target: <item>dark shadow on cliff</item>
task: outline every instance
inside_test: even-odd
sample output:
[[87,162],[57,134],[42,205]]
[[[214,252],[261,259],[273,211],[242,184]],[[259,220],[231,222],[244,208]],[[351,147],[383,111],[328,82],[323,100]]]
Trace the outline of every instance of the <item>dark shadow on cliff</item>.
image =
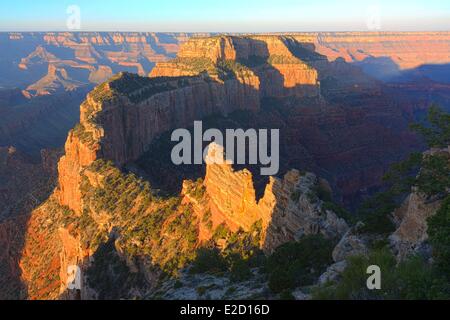
[[27,295],[27,290],[26,286],[21,279],[21,272],[19,264],[24,244],[24,236],[28,219],[28,215],[23,215],[18,217],[9,219],[0,223],[0,288],[0,300],[11,300],[26,299]]
[[[391,164],[398,161],[414,150],[420,150],[421,145],[416,136],[409,129],[408,124],[415,120],[414,107],[417,101],[397,90],[393,90],[387,85],[364,72],[360,66],[347,63],[341,58],[331,62],[324,56],[316,52],[314,44],[302,43],[287,39],[288,45],[292,53],[300,59],[304,60],[319,71],[319,79],[321,83],[322,114],[314,118],[299,114],[289,118],[290,125],[308,142],[303,144],[321,170],[313,172],[329,180],[334,190],[341,191],[338,196],[348,208],[353,209],[368,196],[382,186],[381,178]],[[386,65],[389,72],[396,69],[395,62],[380,58],[376,60],[371,59],[365,62]]]
[[[259,95],[261,102],[259,112],[247,111],[235,111],[228,114],[217,114],[204,117],[199,116],[196,120],[203,120],[203,131],[212,128],[220,129],[224,136],[226,129],[281,129],[280,138],[283,142],[286,138],[284,130],[287,124],[286,120],[290,115],[285,113],[291,108],[295,108],[310,103],[316,106],[320,100],[319,94],[308,97],[319,88],[315,85],[299,85],[287,88],[284,77],[269,61],[270,57],[266,42],[249,38],[250,45],[258,49],[259,56],[250,56],[246,58],[237,58],[236,62],[248,68],[258,76],[261,82],[259,92],[247,85],[246,90]],[[173,165],[170,155],[172,148],[178,143],[170,141],[171,132],[167,132],[153,141],[148,151],[136,163],[130,163],[125,167],[151,182],[152,187],[158,189],[164,194],[175,195],[181,193],[182,181],[187,179],[196,180],[205,176],[205,165],[183,165],[179,166]],[[239,170],[246,168],[252,171],[257,192],[258,198],[262,196],[268,178],[259,174],[261,166],[257,165],[235,165],[234,169]],[[288,144],[281,142],[280,149],[281,156],[280,163],[280,175],[284,174],[292,163],[287,156],[291,151]],[[308,155],[297,155],[303,160],[299,162],[308,168],[312,168]],[[218,76],[224,81],[237,80],[232,74],[224,72]],[[187,126],[192,136],[193,131],[191,126]],[[204,142],[203,147],[207,146],[210,142]]]
[[[118,235],[111,233],[108,240],[100,244],[94,254],[77,263],[78,269],[72,276],[73,281],[68,283],[68,287],[59,297],[60,300],[111,300],[132,299],[145,296],[155,285],[157,281],[164,273],[156,266],[151,267],[142,263],[144,256],[136,256],[127,262],[119,253],[115,244]],[[156,279],[145,277],[151,273]],[[76,276],[76,272],[82,273]],[[138,294],[136,297],[132,294]],[[77,276],[79,280],[75,280]]]
[[384,82],[387,82],[399,77],[401,74],[401,70],[398,64],[397,64],[389,57],[368,57],[361,61],[353,63],[356,66],[360,67],[366,74]]
[[67,137],[68,132],[79,120],[80,111],[79,106],[91,88],[85,88],[80,88],[72,92],[65,92],[56,94],[49,96],[37,97],[23,101],[16,105],[0,106],[0,146],[13,146],[25,153],[39,159],[41,149],[48,148],[58,148],[63,146]]
[[[269,58],[268,52],[259,57],[251,57],[237,60],[262,78],[269,74],[273,82],[272,92],[279,92],[281,96],[265,96],[264,89],[267,84],[262,84],[259,93],[261,97],[261,109],[257,112],[237,112],[203,119],[205,131],[208,128],[265,128],[280,129],[280,177],[290,168],[313,172],[329,181],[337,192],[336,197],[350,208],[356,206],[365,197],[377,190],[381,185],[381,178],[391,163],[403,158],[403,156],[420,147],[415,137],[408,129],[408,125],[414,118],[414,114],[408,112],[409,101],[404,101],[380,82],[368,76],[358,67],[349,64],[341,59],[331,62],[316,52],[313,44],[303,44],[291,39],[287,38],[286,43],[292,54],[318,71],[321,84],[320,97],[295,96],[297,88],[281,88],[285,82],[283,76],[267,62]],[[147,153],[137,162],[138,166],[132,165],[128,167],[149,180],[153,186],[168,194],[179,194],[184,179],[204,178],[205,167],[198,165],[174,167],[170,159],[170,152],[175,143],[170,142],[170,134],[168,133],[156,140]],[[267,178],[259,176],[258,167],[246,166],[252,171],[259,198],[262,194]],[[260,41],[254,40],[253,46],[266,46]],[[244,165],[235,167],[242,170]]]
[[361,61],[357,61],[351,64],[361,68],[366,74],[386,83],[421,83],[428,82],[431,84],[441,83],[439,84],[450,84],[450,64],[423,64],[414,68],[407,69],[403,69],[390,57],[385,56],[377,57],[370,56]]
[[369,57],[365,59],[351,64],[361,68],[367,75],[383,82],[389,94],[404,99],[408,99],[411,106],[418,105],[417,109],[413,111],[418,113],[414,120],[419,120],[427,111],[428,107],[434,103],[441,105],[445,110],[450,110],[450,64],[424,64],[411,69],[401,69],[400,66],[389,57]]
[[[153,188],[157,189],[164,195],[179,195],[181,191],[183,180],[191,180],[204,179],[206,172],[206,166],[204,163],[200,165],[174,165],[171,159],[171,154],[172,148],[179,142],[172,142],[170,138],[170,132],[162,135],[151,144],[150,151],[144,154],[136,163],[127,165],[126,169],[134,172],[146,179],[149,180]],[[225,139],[226,129],[243,129],[244,131],[255,128],[262,129],[280,129],[275,121],[270,127],[261,122],[269,114],[263,111],[256,113],[249,111],[236,111],[226,116],[218,114],[206,117],[202,121],[204,131],[212,128],[220,130]],[[252,172],[258,198],[262,197],[265,186],[268,181],[268,177],[260,175],[261,165],[238,165],[236,164],[232,166],[236,170],[241,170],[245,168]],[[281,173],[288,169],[285,161],[280,159]],[[210,142],[203,142],[203,151],[208,146]],[[188,128],[193,137],[193,127]],[[283,144],[279,147],[284,148]],[[191,146],[193,149],[193,140]],[[246,157],[248,161],[248,153]]]

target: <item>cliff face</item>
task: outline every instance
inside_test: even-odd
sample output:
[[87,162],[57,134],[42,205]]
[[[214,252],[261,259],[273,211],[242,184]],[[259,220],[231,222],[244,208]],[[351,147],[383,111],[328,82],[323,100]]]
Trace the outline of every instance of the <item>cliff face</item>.
[[[107,80],[111,75],[120,71],[127,71],[137,73],[143,76],[149,73],[155,65],[173,58],[181,50],[179,57],[189,59],[201,56],[206,57],[214,62],[219,58],[227,60],[237,60],[250,55],[266,57],[267,53],[283,56],[286,52],[282,42],[276,42],[279,35],[267,36],[252,36],[256,43],[248,44],[248,40],[239,40],[239,37],[230,37],[198,39],[209,34],[161,33],[136,33],[53,32],[49,33],[3,33],[0,37],[0,44],[5,48],[2,69],[5,74],[0,79],[0,85],[8,88],[18,86],[24,89],[29,87],[29,94],[51,94],[65,87],[63,82],[52,75],[51,67],[66,71],[72,86],[100,83]],[[364,32],[324,33],[295,33],[283,35],[303,44],[315,46],[315,51],[325,56],[330,62],[342,59],[348,63],[362,66],[365,71],[382,79],[388,79],[402,71],[417,68],[423,65],[448,64],[450,60],[448,56],[448,48],[450,37],[449,32]],[[297,65],[296,75],[291,75],[293,69],[277,66],[280,72],[295,80],[295,84],[306,83],[316,86],[314,70],[304,70]],[[181,72],[165,64],[158,66],[166,75],[177,76]],[[190,38],[196,39],[183,46]],[[260,40],[268,46],[257,44]]]
[[349,32],[347,33],[323,33],[313,34],[309,37],[304,35],[293,35],[298,40],[313,45],[317,52],[327,57],[328,61],[336,61],[340,59],[350,64],[360,67],[367,74],[383,81],[390,82],[419,82],[434,86],[436,82],[450,84],[450,78],[442,73],[443,69],[447,70],[450,59],[448,55],[448,47],[450,43],[450,32],[405,32],[401,33],[389,32]]
[[[24,279],[29,286],[30,298],[47,297],[72,297],[77,293],[65,290],[71,286],[68,270],[72,266],[78,266],[83,274],[81,278],[86,279],[85,268],[95,262],[89,262],[90,250],[97,250],[98,245],[92,244],[93,238],[108,233],[114,233],[115,227],[120,228],[122,236],[115,243],[115,249],[126,261],[131,270],[143,269],[129,256],[130,249],[142,241],[134,238],[135,229],[130,220],[124,218],[121,205],[106,209],[98,209],[105,206],[94,194],[105,194],[95,189],[108,189],[113,172],[98,168],[98,161],[109,160],[119,167],[140,157],[156,137],[172,128],[191,126],[193,121],[217,113],[224,115],[239,110],[258,111],[260,107],[260,90],[261,76],[255,74],[262,71],[230,64],[219,58],[205,73],[180,77],[159,77],[145,78],[129,74],[120,74],[92,91],[80,108],[80,124],[70,132],[65,147],[65,154],[58,163],[59,183],[52,198],[34,213],[28,228],[25,254],[21,261]],[[205,185],[208,190],[213,218],[218,224],[225,223],[236,232],[240,228],[249,232],[252,225],[261,220],[264,224],[264,234],[269,234],[269,227],[280,212],[273,213],[277,201],[290,195],[300,179],[298,173],[293,173],[283,180],[273,179],[267,188],[266,196],[257,203],[251,177],[246,174],[235,176],[229,166],[223,169],[228,175],[230,187],[238,191],[243,182],[248,184],[244,194],[237,194],[238,199],[231,198],[226,201],[238,201],[229,208],[222,207],[223,199],[218,191],[223,187],[212,167],[208,172]],[[180,239],[174,238],[173,224],[186,214],[194,204],[187,201],[170,213],[175,217],[165,217],[158,243],[148,244],[152,249],[146,264],[156,264],[164,268],[176,258],[167,253],[168,248],[179,246],[178,252],[187,254],[193,250],[192,238],[180,233]],[[33,280],[34,275],[41,272],[46,263],[38,259],[39,268],[31,258],[37,254],[37,250],[46,251],[52,258],[47,274],[59,269],[58,276],[44,292],[40,292],[42,285]],[[128,210],[135,211],[137,222],[158,208],[158,204],[142,206],[145,195],[139,196],[133,194],[134,205]],[[300,226],[294,223],[283,237],[266,236],[271,240],[260,244],[270,250],[284,242],[294,238]],[[199,221],[205,210],[187,224],[182,230],[193,228],[192,233],[202,232]],[[91,289],[84,281],[80,296],[87,297]],[[211,239],[212,234],[195,235],[195,242]],[[306,234],[321,232],[318,228],[306,227]],[[37,225],[42,219],[50,224],[43,230]],[[150,280],[159,272],[144,270]],[[50,244],[46,239],[58,242],[58,246],[49,249]],[[197,66],[194,61],[189,61],[188,67],[194,70]],[[85,219],[89,219],[89,225],[80,226]],[[246,202],[239,210],[233,206]],[[285,207],[290,203],[285,201],[278,206]],[[126,179],[119,173],[116,179]],[[106,196],[112,196],[111,191],[107,191]],[[194,230],[198,224],[199,231]]]
[[30,155],[38,157],[41,149],[62,147],[67,137],[68,132],[79,120],[79,109],[80,103],[88,92],[87,88],[83,88],[72,92],[65,92],[48,96],[37,97],[30,99],[23,98],[19,99],[11,99],[8,103],[0,107],[0,145],[5,146],[11,145],[15,147],[19,150]]
[[[162,133],[172,128],[189,126],[193,121],[215,113],[226,114],[236,110],[259,111],[260,97],[276,95],[277,85],[269,86],[273,79],[266,76],[285,67],[286,72],[292,72],[292,78],[286,73],[281,78],[283,82],[280,87],[287,91],[290,83],[301,88],[317,82],[317,72],[296,57],[291,51],[293,46],[292,39],[272,36],[247,38],[235,37],[221,37],[190,40],[181,50],[178,58],[168,63],[159,64],[152,72],[152,78],[143,78],[124,73],[95,89],[81,106],[80,125],[70,133],[66,145],[66,154],[61,160],[59,166],[59,186],[57,193],[61,204],[67,206],[78,214],[82,212],[81,171],[98,159],[112,160],[116,165],[121,166],[140,157],[148,148],[151,142]],[[261,218],[260,209],[256,204],[254,192],[249,175],[244,172],[230,180],[232,185],[240,186],[245,194],[238,196],[239,199],[221,199],[219,190],[210,190],[218,197],[214,207],[228,217],[230,224],[248,229],[256,220],[256,216]],[[312,118],[321,123],[310,130],[315,130],[328,121],[327,128],[339,128],[346,125],[347,117],[336,120],[320,116],[320,112]],[[257,205],[265,206],[263,219],[267,227],[275,204],[267,198]],[[283,183],[272,181],[268,186],[281,193]],[[307,129],[311,125],[309,118],[299,118]],[[318,154],[325,152],[321,149],[323,144],[319,141],[316,145]],[[238,224],[232,221],[233,214],[243,219]],[[207,181],[222,176],[207,174]],[[289,128],[299,128],[299,123],[294,117],[290,119],[297,123]],[[220,180],[208,185],[213,189],[214,185],[221,186]],[[315,74],[310,80],[308,75],[310,70]],[[301,135],[311,133],[302,128]],[[361,182],[356,182],[354,189],[359,188]],[[223,208],[229,202],[231,207]],[[272,89],[264,89],[265,84]],[[286,199],[286,194],[278,197]],[[180,76],[186,69],[188,73]],[[300,69],[296,69],[293,65],[298,65]],[[176,73],[177,77],[168,77]],[[312,136],[319,138],[321,134]],[[289,205],[285,202],[281,207]]]
[[[309,91],[310,85],[317,91],[315,71],[308,67],[292,55],[280,37],[270,37],[263,40],[226,37],[190,40],[183,48],[178,58],[171,62],[175,70],[184,70],[179,64],[180,58],[185,69],[198,71],[197,75],[191,74],[181,77],[169,77],[165,72],[167,63],[157,66],[152,73],[152,78],[142,78],[128,74],[122,74],[100,86],[90,93],[80,109],[80,125],[70,133],[66,145],[66,154],[60,162],[60,202],[79,212],[81,203],[79,171],[99,158],[111,160],[118,166],[137,159],[146,151],[155,137],[170,129],[189,126],[196,120],[212,114],[227,114],[237,110],[257,111],[260,107],[260,97],[285,94],[292,89],[293,94]],[[242,60],[264,58],[273,60],[273,70],[266,61],[254,71],[242,65],[230,64],[220,65],[218,61],[228,61],[230,56]],[[276,66],[293,73],[293,77],[280,76],[284,83],[269,85],[274,80],[270,75],[277,71]],[[209,59],[203,63],[204,69],[198,67],[198,59]],[[204,51],[210,45],[213,49]],[[182,60],[187,58],[195,60]],[[169,72],[170,76],[175,73]]]
[[[43,155],[41,161],[33,159],[12,147],[0,147],[0,223],[9,218],[27,213],[48,197],[53,187],[53,182],[57,176],[55,171],[56,165],[49,162],[47,157]],[[42,152],[49,157],[58,157],[57,152],[50,150],[46,150]]]
[[22,254],[21,250],[23,243],[23,233],[26,223],[26,216],[22,216],[14,219],[0,222],[0,245],[2,249],[0,252],[0,285],[2,289],[0,292],[0,299],[4,300],[17,299],[22,299],[26,298],[26,288],[21,280],[21,274],[22,272],[19,266],[19,262]]
[[[430,199],[424,194],[423,194],[415,186],[411,192],[404,201],[401,207],[396,210],[393,214],[394,220],[397,225],[397,229],[389,238],[392,246],[400,260],[411,254],[426,250],[429,245],[427,244],[428,236],[427,231],[428,225],[427,220],[438,211],[442,204],[442,199]],[[450,147],[443,149],[433,149],[425,152],[425,155],[434,155],[438,154],[447,156],[450,155]]]
[[389,32],[350,32],[346,33],[324,33],[314,34],[312,38],[299,35],[295,37],[300,41],[314,43],[318,52],[325,55],[333,60],[339,57],[343,58],[348,62],[356,62],[371,58],[379,58],[388,57],[401,69],[412,69],[424,64],[444,64],[450,62],[448,54],[448,45],[450,42],[450,32],[405,32],[401,33]]
[[81,213],[81,199],[82,195],[80,190],[81,178],[80,173],[83,167],[87,166],[97,159],[96,149],[93,149],[84,143],[71,132],[68,137],[65,148],[65,155],[60,160],[58,164],[58,178],[59,186],[57,191],[61,204],[65,205],[72,209],[77,213]]
[[[285,38],[277,36],[234,37],[229,36],[225,37],[201,38],[194,38],[189,41],[181,48],[176,60],[158,64],[151,72],[151,76],[168,76],[195,75],[205,71],[214,77],[216,69],[224,61],[232,64],[241,72],[250,73],[260,83],[258,87],[261,97],[306,96],[317,96],[319,93],[318,72],[306,63],[294,56],[289,49]],[[189,67],[195,64],[195,68]]]
[[[256,111],[259,107],[259,98],[254,88],[237,80],[228,80],[222,83],[207,80],[200,77],[190,78],[160,79],[142,78],[128,74],[121,74],[116,79],[97,88],[89,94],[86,101],[81,105],[80,125],[70,132],[66,145],[66,154],[62,159],[59,165],[60,177],[60,195],[61,203],[79,212],[80,208],[79,175],[80,170],[100,158],[111,160],[119,166],[136,159],[144,153],[154,138],[172,128],[185,127],[191,125],[196,120],[211,114],[225,114],[237,110],[249,110]],[[140,83],[134,90],[126,87],[133,82]]]
[[[48,33],[3,33],[0,37],[0,45],[5,48],[2,69],[5,73],[0,79],[0,84],[9,87],[19,86],[24,89],[28,87],[28,92],[33,95],[51,94],[66,89],[85,85],[101,83],[119,71],[126,71],[135,72],[141,75],[147,74],[156,63],[174,57],[180,45],[188,39],[189,34],[129,33],[108,33],[88,32],[84,33],[56,32]],[[56,76],[54,70],[61,71],[66,77]]]
[[[234,171],[231,164],[225,162],[221,164],[213,163],[207,165],[206,175],[204,184],[209,201],[209,210],[212,214],[211,218],[215,226],[225,223],[230,229],[236,231],[240,229],[249,232],[255,223],[261,223],[263,237],[261,245],[265,250],[269,252],[286,242],[297,240],[306,235],[317,234],[322,234],[326,237],[334,239],[340,237],[347,231],[348,227],[345,221],[337,217],[335,213],[322,207],[323,203],[317,196],[317,188],[323,187],[324,181],[320,181],[314,174],[308,173],[302,175],[298,170],[289,171],[282,179],[271,177],[265,189],[264,196],[257,201],[252,175],[248,170]],[[222,147],[212,144],[209,148],[208,156],[217,157],[223,157]]]
[[394,216],[398,224],[398,228],[390,237],[390,241],[397,254],[399,259],[403,259],[413,252],[417,252],[423,249],[423,246],[428,238],[427,231],[427,219],[433,215],[434,215],[441,205],[441,201],[436,201],[428,203],[425,197],[419,193],[415,192],[410,194],[399,209],[395,211]]
[[[257,200],[252,175],[247,171],[234,171],[229,164],[207,166],[205,182],[189,191],[189,183],[185,184],[183,199],[162,199],[155,196],[144,179],[120,171],[125,164],[132,163],[145,153],[156,138],[170,129],[191,126],[192,122],[213,114],[226,115],[236,110],[249,111],[262,124],[273,126],[272,119],[283,127],[286,158],[285,167],[299,166],[305,157],[318,168],[333,168],[332,176],[343,176],[352,182],[349,188],[353,192],[377,179],[366,171],[382,170],[384,163],[380,163],[387,145],[396,150],[398,139],[389,145],[391,138],[406,126],[400,110],[393,111],[391,105],[380,102],[381,90],[369,95],[358,84],[358,79],[363,79],[366,86],[375,82],[362,77],[355,68],[338,61],[327,71],[328,62],[292,38],[276,36],[261,37],[218,37],[188,41],[176,59],[158,64],[149,78],[122,73],[92,91],[80,108],[80,123],[69,134],[65,148],[65,155],[58,164],[59,184],[51,198],[33,212],[28,228],[21,265],[31,298],[57,298],[70,286],[68,272],[70,266],[78,265],[84,274],[90,270],[92,279],[101,279],[106,268],[100,264],[119,255],[118,265],[125,261],[127,293],[134,291],[128,275],[142,273],[152,286],[160,272],[184,267],[199,246],[213,238],[217,228],[224,224],[232,231],[243,230],[251,234],[254,226],[260,222],[262,235],[261,245],[268,253],[284,242],[298,239],[305,235],[321,233],[330,238],[339,238],[348,230],[346,223],[333,212],[324,208],[323,203],[316,195],[318,187],[325,183],[312,174],[301,174],[296,170],[287,170],[284,178],[271,178],[261,199]],[[319,80],[344,74],[350,70],[352,74],[334,93],[329,82],[322,98]],[[270,106],[273,118],[264,118],[268,113],[261,113],[262,98],[273,98],[281,104],[279,109]],[[83,284],[81,296],[90,297],[88,284]],[[112,251],[102,252],[105,241],[112,245],[105,249]],[[209,212],[211,225],[203,223]],[[100,287],[95,294],[106,295]],[[377,139],[381,139],[383,148],[379,147]],[[49,278],[50,286],[42,283]],[[347,93],[353,97],[349,104]]]

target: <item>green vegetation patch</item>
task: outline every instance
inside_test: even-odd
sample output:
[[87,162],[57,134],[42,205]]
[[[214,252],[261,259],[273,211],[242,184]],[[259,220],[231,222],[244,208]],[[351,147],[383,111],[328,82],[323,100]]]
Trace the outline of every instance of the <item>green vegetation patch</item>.
[[269,278],[269,288],[276,293],[280,293],[286,290],[291,290],[301,286],[308,286],[313,284],[332,262],[332,257],[333,243],[319,235],[305,236],[298,242],[293,242],[285,244],[276,249],[274,253],[268,258],[265,268]]
[[[397,265],[396,259],[387,248],[372,251],[369,256],[356,256],[349,258],[347,267],[341,275],[341,280],[337,283],[328,283],[313,289],[313,299],[360,300],[403,299],[419,300],[438,299],[448,299],[450,296],[450,286],[448,281],[436,272],[432,265],[428,264],[423,258],[416,256],[411,257]],[[367,268],[373,265],[379,266],[381,270],[381,290],[369,290],[367,287]]]

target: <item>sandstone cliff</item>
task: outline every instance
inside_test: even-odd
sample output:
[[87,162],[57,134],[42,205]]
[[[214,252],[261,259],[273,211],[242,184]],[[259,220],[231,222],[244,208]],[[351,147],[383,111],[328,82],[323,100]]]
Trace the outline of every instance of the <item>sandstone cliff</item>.
[[[429,254],[430,249],[427,243],[428,237],[427,231],[428,225],[428,219],[435,214],[442,204],[442,199],[435,197],[431,199],[414,187],[411,192],[404,201],[401,207],[396,210],[393,215],[398,228],[389,238],[391,244],[400,261],[411,254],[418,253],[422,253]],[[432,149],[426,152],[425,155],[434,155],[439,154],[450,155],[450,148],[443,149]]]
[[[23,277],[29,288],[30,298],[58,298],[68,287],[68,266],[79,265],[84,280],[81,295],[86,298],[92,290],[95,297],[111,297],[96,279],[122,280],[126,297],[141,297],[149,288],[138,289],[133,281],[139,275],[143,275],[150,287],[155,285],[155,280],[162,272],[175,273],[192,260],[198,247],[212,240],[221,248],[227,244],[220,231],[245,234],[261,233],[260,246],[269,253],[281,244],[311,234],[322,234],[329,238],[340,238],[349,228],[332,210],[326,210],[317,194],[317,187],[325,183],[312,174],[301,174],[296,170],[287,170],[284,178],[271,177],[262,199],[258,200],[250,171],[234,171],[229,164],[208,166],[204,183],[186,182],[182,197],[165,198],[157,195],[142,177],[122,171],[123,167],[148,152],[152,141],[170,129],[190,126],[193,121],[214,114],[226,115],[236,111],[249,111],[258,119],[263,98],[278,98],[280,109],[270,106],[274,116],[286,131],[285,142],[289,156],[286,165],[299,165],[306,152],[324,168],[331,167],[353,182],[352,191],[360,189],[363,181],[376,185],[376,176],[365,172],[375,169],[381,172],[384,164],[377,160],[382,153],[376,145],[379,132],[384,144],[394,131],[406,126],[400,110],[393,111],[390,105],[380,101],[381,93],[377,91],[369,95],[356,85],[360,81],[352,76],[335,94],[327,86],[326,97],[334,101],[328,105],[323,101],[319,81],[354,69],[341,62],[334,63],[331,70],[322,74],[320,70],[326,70],[327,62],[291,38],[276,36],[253,36],[249,37],[219,37],[194,39],[187,42],[176,59],[158,64],[149,78],[121,73],[93,90],[80,107],[80,123],[69,134],[65,148],[65,155],[58,164],[59,184],[51,198],[33,213],[28,226],[24,252],[21,262]],[[342,87],[348,89],[355,98],[350,107],[346,106]],[[109,273],[108,260],[113,261],[124,274]],[[299,139],[308,139],[308,146],[299,147]],[[260,119],[258,125],[270,123],[272,119]],[[372,83],[371,79],[362,78],[366,84]],[[395,140],[391,145],[394,149],[399,141]]]
[[259,110],[259,98],[256,92],[245,84],[238,81],[232,80],[219,83],[198,77],[188,78],[143,78],[129,74],[121,74],[111,81],[100,86],[88,95],[87,100],[81,105],[80,125],[70,132],[66,145],[66,154],[59,164],[60,178],[61,203],[68,206],[76,211],[80,210],[79,174],[80,170],[100,158],[113,161],[116,165],[121,166],[130,161],[135,160],[145,152],[154,138],[172,128],[184,127],[191,125],[193,121],[215,113],[226,114],[235,110]]
[[[8,76],[0,79],[1,85],[28,86],[43,78],[47,74],[48,64],[56,64],[60,67],[65,68],[73,79],[81,82],[98,84],[107,79],[113,72],[128,71],[145,75],[153,69],[154,64],[166,61],[176,55],[182,45],[192,38],[198,38],[209,34],[163,33],[125,33],[121,32],[109,33],[90,33],[86,32],[74,33],[67,32],[33,33],[14,33],[0,35],[0,44],[9,50],[4,51],[5,65]],[[282,35],[293,39],[297,42],[312,46],[329,61],[343,60],[349,63],[361,66],[370,74],[386,78],[404,70],[415,69],[423,65],[449,64],[448,49],[450,38],[449,32],[323,32],[321,33],[294,33]],[[242,55],[233,53],[233,47],[238,41],[236,36],[230,42],[230,37],[226,37],[223,44],[219,45],[211,39],[199,40],[183,48],[183,58],[192,58],[201,55],[213,59],[221,55],[224,59],[236,60]],[[296,75],[310,76],[314,86],[314,71],[299,71],[304,67],[297,66]],[[270,47],[271,52],[282,52],[281,46],[274,43]],[[261,39],[265,42],[268,37],[276,38],[280,35],[258,36],[254,40]],[[257,46],[253,46],[257,54],[266,53]],[[283,74],[293,72],[279,66]],[[69,55],[59,55],[62,47]],[[164,73],[169,73],[174,69],[169,67]]]
[[194,38],[188,41],[180,50],[176,60],[158,64],[151,72],[151,76],[167,76],[196,75],[202,72],[206,72],[214,77],[224,61],[238,70],[236,77],[245,77],[244,73],[250,75],[258,85],[261,97],[279,97],[296,95],[301,96],[317,96],[319,93],[318,72],[308,64],[294,56],[289,49],[285,38],[278,36],[256,36],[250,37],[221,36],[210,38]]
[[[345,221],[337,217],[335,213],[322,207],[323,203],[317,196],[317,189],[321,183],[315,175],[310,173],[301,174],[298,170],[289,171],[282,180],[271,176],[262,198],[257,201],[252,175],[248,170],[234,171],[230,163],[225,162],[221,164],[216,163],[208,164],[204,184],[208,201],[208,207],[198,211],[211,212],[211,220],[213,224],[213,228],[224,223],[233,231],[243,230],[250,231],[255,224],[260,221],[263,235],[261,246],[268,252],[272,251],[280,245],[290,241],[295,241],[306,235],[322,233],[327,238],[335,239],[339,238],[347,231],[348,227]],[[209,148],[208,156],[217,157],[223,157],[223,149],[219,146],[212,144]]]
[[450,62],[446,47],[450,41],[450,32],[405,32],[401,33],[389,32],[350,32],[348,33],[322,33],[316,34],[308,39],[303,36],[295,36],[299,40],[304,40],[315,44],[319,52],[334,60],[338,57],[344,58],[348,62],[355,62],[370,58],[377,58],[388,57],[402,69],[411,69],[424,64],[444,64]]

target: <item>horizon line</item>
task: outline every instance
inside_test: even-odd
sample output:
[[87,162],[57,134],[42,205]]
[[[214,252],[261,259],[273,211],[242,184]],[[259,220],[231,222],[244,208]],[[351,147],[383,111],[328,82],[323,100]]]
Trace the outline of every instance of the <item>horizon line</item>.
[[208,33],[215,34],[276,34],[299,33],[305,33],[309,34],[320,33],[380,33],[411,33],[450,32],[450,29],[440,29],[438,30],[332,30],[310,31],[262,31],[258,32],[240,31],[173,31],[129,30],[0,30],[0,33],[172,33],[181,34],[185,33],[196,34]]

